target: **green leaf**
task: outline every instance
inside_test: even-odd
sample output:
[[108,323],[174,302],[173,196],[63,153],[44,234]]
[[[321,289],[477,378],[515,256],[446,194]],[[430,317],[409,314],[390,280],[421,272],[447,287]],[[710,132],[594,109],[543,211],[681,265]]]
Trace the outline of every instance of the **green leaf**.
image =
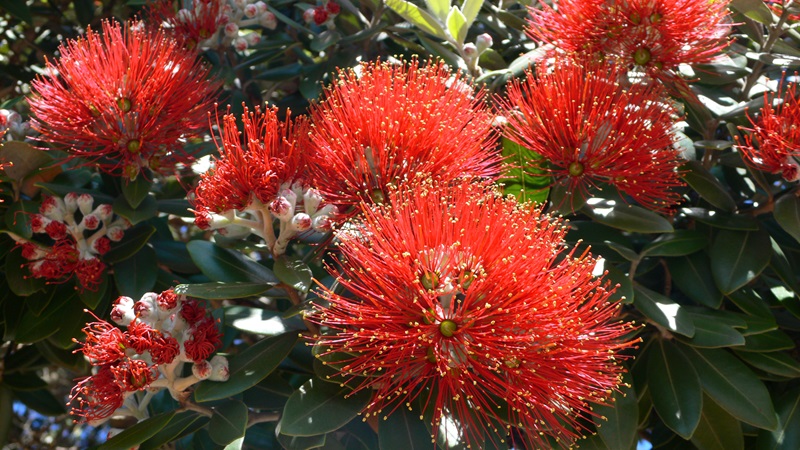
[[151,246],[145,246],[133,256],[123,260],[114,265],[114,278],[116,286],[120,294],[136,299],[140,298],[144,294],[152,290],[155,285],[158,273],[157,260],[155,252]]
[[427,8],[434,16],[443,21],[447,18],[450,7],[450,0],[424,0]]
[[778,416],[779,423],[777,429],[773,431],[763,430],[759,431],[756,447],[760,450],[795,450],[800,448],[800,389],[796,388],[788,392],[781,394],[776,400],[775,404]]
[[723,293],[728,294],[740,288],[757,277],[769,263],[771,256],[771,247],[769,234],[763,231],[744,231],[722,230],[717,234],[710,251],[712,274],[717,285]]
[[420,28],[424,31],[438,38],[446,40],[447,34],[439,21],[428,12],[405,0],[386,0],[385,4],[410,23]]
[[625,245],[617,243],[613,241],[605,241],[604,243],[613,250],[619,254],[624,258],[629,261],[636,261],[641,259],[640,255],[634,250],[630,248]]
[[756,292],[750,288],[742,288],[727,295],[728,298],[741,310],[751,316],[768,320],[773,325],[758,332],[762,332],[777,328],[771,309],[765,300]]
[[447,17],[446,21],[449,33],[458,44],[463,44],[467,34],[468,28],[465,17],[459,8],[455,6],[452,6]]
[[634,302],[634,295],[633,284],[628,276],[620,270],[610,264],[604,263],[604,269],[608,273],[603,277],[607,280],[610,281],[612,286],[619,285],[609,298],[610,301],[619,301],[625,304],[629,304]]
[[777,223],[796,240],[800,243],[800,197],[791,194],[782,196],[775,202],[774,207],[773,215]]
[[105,443],[100,446],[98,450],[111,450],[128,449],[137,446],[148,439],[152,437],[162,429],[170,422],[176,411],[170,411],[155,416],[140,422],[126,429],[119,434],[114,436]]
[[736,346],[741,346],[745,344],[745,338],[729,324],[717,319],[713,314],[705,314],[694,311],[688,311],[695,327],[695,335],[688,342],[689,344],[697,347],[714,348]]
[[[336,44],[342,39],[342,34],[334,30],[325,30],[313,39],[312,40],[309,46],[314,52],[321,52],[325,50],[329,47]],[[319,85],[322,73],[319,77],[315,77],[311,76],[305,79],[310,80]]]
[[25,239],[30,239],[33,234],[30,225],[30,214],[38,213],[39,207],[39,203],[25,200],[21,200],[10,204],[4,215],[6,229]]
[[324,447],[327,439],[327,434],[323,434],[314,436],[290,436],[280,433],[280,424],[279,422],[276,429],[277,433],[277,439],[284,450],[309,450]]
[[37,376],[35,372],[21,372],[17,373],[5,373],[0,381],[0,385],[4,386],[15,391],[32,391],[44,389],[48,388],[48,383]]
[[94,311],[100,304],[105,297],[109,286],[109,274],[105,271],[101,273],[99,285],[94,290],[77,288],[79,297],[86,307]]
[[711,263],[705,252],[701,253],[695,253],[688,256],[667,259],[667,264],[673,280],[681,292],[697,303],[703,305],[716,309],[721,305],[723,299],[723,295],[716,286],[710,267]]
[[741,423],[713,401],[710,397],[704,395],[703,402],[703,407],[699,423],[694,433],[691,438],[691,442],[700,450],[744,450],[744,439],[742,431]]
[[255,308],[235,305],[225,307],[224,310],[225,323],[233,328],[250,333],[274,336],[290,331],[298,331],[303,329],[303,325],[301,321],[295,318],[296,324],[283,319],[280,312],[264,310],[260,308]]
[[59,291],[50,304],[41,314],[37,315],[30,311],[26,311],[19,321],[16,333],[16,340],[20,343],[33,343],[44,339],[59,331],[60,328],[65,325],[64,321],[64,317],[70,315],[69,310],[75,310],[80,311],[84,308],[78,299],[77,293],[74,289],[59,289]]
[[248,407],[242,402],[238,400],[229,400],[214,407],[214,411],[209,423],[208,430],[211,437],[214,442],[220,445],[226,445],[245,435],[248,419]]
[[800,363],[785,352],[752,352],[735,350],[736,355],[748,364],[758,369],[768,373],[786,377],[795,378],[800,377]]
[[760,0],[731,0],[731,7],[748,17],[760,23],[767,25],[771,25],[773,21],[773,15],[770,9]]
[[176,294],[203,299],[212,299],[216,300],[246,298],[260,294],[271,288],[274,284],[267,283],[239,282],[209,282],[211,283],[191,284],[182,284],[175,287],[174,290]]
[[214,281],[231,282],[239,281],[250,282],[272,283],[277,284],[280,280],[266,267],[236,251],[222,248],[210,242],[201,240],[194,240],[187,243],[187,249],[193,260],[203,273]]
[[292,258],[282,255],[275,261],[274,268],[274,274],[280,281],[298,291],[304,293],[308,292],[311,284],[312,272],[308,265],[298,258]]
[[771,352],[783,350],[789,350],[795,348],[795,343],[786,333],[778,329],[770,331],[756,334],[750,334],[745,337],[745,345],[738,350],[757,352]]
[[502,148],[501,155],[511,163],[502,175],[499,181],[503,186],[503,193],[514,195],[522,202],[531,201],[542,203],[547,199],[551,179],[544,171],[532,168],[528,160],[542,160],[541,156],[505,137],[502,140]]
[[464,0],[462,5],[461,10],[466,20],[466,26],[469,27],[473,24],[485,0]]
[[205,426],[209,419],[192,411],[184,411],[175,414],[171,420],[160,430],[140,445],[138,450],[156,450],[162,448],[167,444],[176,440],[180,437],[190,433],[202,426]]
[[116,243],[112,244],[111,248],[102,258],[104,262],[111,264],[117,263],[134,255],[145,245],[156,230],[152,225],[145,225],[129,229],[125,231],[122,240]]
[[432,446],[430,433],[418,414],[411,411],[404,407],[399,407],[384,420],[378,421],[378,432],[379,446],[380,450],[431,450]]
[[680,211],[683,214],[700,222],[717,228],[733,230],[759,230],[758,222],[754,217],[738,214],[732,214],[714,210],[709,210],[697,207],[681,208]]
[[690,361],[672,342],[661,339],[654,345],[648,358],[647,375],[653,403],[658,414],[666,426],[685,439],[689,439],[692,435],[699,422],[702,405],[702,390],[698,376]]
[[127,180],[123,180],[121,184],[121,189],[124,197],[128,205],[135,209],[138,207],[147,196],[152,186],[152,181],[143,176],[139,176],[133,181]]
[[599,405],[592,408],[597,415],[593,419],[598,428],[598,433],[609,448],[616,449],[631,449],[636,439],[639,419],[638,412],[637,396],[631,383],[631,377],[629,373],[624,375],[623,382],[620,386],[620,391],[614,391],[607,406]]
[[26,265],[30,262],[22,256],[22,247],[15,247],[6,255],[5,262],[5,274],[9,289],[18,296],[23,297],[28,296],[45,288],[46,284],[45,279],[32,277]]
[[691,230],[676,230],[674,233],[662,235],[644,247],[640,253],[643,256],[664,256],[671,257],[688,255],[696,252],[702,249],[707,245],[708,239],[703,233]]
[[325,382],[318,379],[311,379],[295,391],[286,403],[281,420],[281,433],[292,436],[311,436],[334,431],[344,425],[360,413],[370,401],[372,394],[370,390],[364,389],[354,393],[349,387]]
[[241,437],[236,439],[225,446],[223,450],[241,450],[242,446],[244,442],[244,436]]
[[732,212],[736,207],[736,203],[726,189],[719,180],[706,169],[702,165],[699,161],[688,161],[681,167],[682,173],[682,178],[704,199],[714,206],[728,212]]
[[124,196],[117,197],[112,204],[114,212],[120,216],[125,218],[133,225],[156,216],[158,211],[157,208],[157,202],[154,196],[148,195],[135,207],[134,207],[128,203]]
[[635,284],[634,289],[635,294],[634,299],[634,305],[646,316],[658,324],[672,331],[691,338],[695,332],[694,324],[691,317],[685,308],[668,298],[641,285]]
[[29,7],[26,1],[18,0],[0,0],[0,7],[18,19],[23,21],[32,26],[34,24],[32,15]]
[[229,370],[230,376],[228,380],[224,382],[205,381],[200,383],[194,392],[197,403],[226,398],[242,392],[255,385],[271,373],[280,364],[293,348],[298,338],[298,332],[290,332],[281,335],[262,340],[251,346],[229,360]]
[[772,430],[777,429],[778,423],[773,405],[766,387],[746,365],[725,350],[719,349],[703,349],[683,346],[682,348],[699,375],[704,391],[719,405],[736,418],[742,421],[757,427]]
[[609,226],[627,231],[643,233],[669,233],[673,232],[673,228],[669,221],[663,217],[653,212],[634,205],[619,205],[615,200],[593,199],[591,204],[587,204],[581,211],[597,222],[605,224]]
[[32,391],[15,391],[16,398],[28,407],[44,415],[51,416],[57,416],[66,413],[63,400],[59,400],[47,389]]
[[162,199],[157,201],[157,210],[160,212],[175,215],[182,217],[195,217],[193,212],[189,211],[191,205],[187,199]]

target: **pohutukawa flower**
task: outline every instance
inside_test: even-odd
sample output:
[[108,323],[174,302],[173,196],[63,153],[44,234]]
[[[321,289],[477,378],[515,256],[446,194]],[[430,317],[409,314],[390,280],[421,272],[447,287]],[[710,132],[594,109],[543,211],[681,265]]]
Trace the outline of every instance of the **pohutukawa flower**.
[[[626,71],[611,63],[582,63],[562,62],[547,73],[528,72],[524,80],[514,80],[508,84],[508,99],[503,101],[507,121],[506,136],[532,152],[527,168],[544,170],[554,177],[554,184],[565,185],[569,193],[585,197],[590,189],[605,184],[610,185],[647,208],[658,211],[666,211],[680,200],[680,196],[673,188],[682,184],[677,168],[682,162],[674,146],[673,128],[675,111],[665,102],[659,85],[638,83],[624,89],[617,81]],[[534,153],[544,157],[534,159]]]
[[177,163],[190,161],[192,157],[183,150],[184,141],[200,133],[207,125],[207,113],[212,107],[218,84],[207,79],[209,72],[193,52],[186,50],[160,30],[149,30],[139,23],[118,24],[104,21],[101,34],[90,29],[84,38],[68,41],[59,48],[61,56],[55,63],[48,62],[48,70],[55,75],[47,78],[40,77],[32,82],[34,94],[30,100],[33,127],[41,133],[41,140],[64,148],[72,157],[88,159],[105,171],[123,175],[131,180],[146,168],[168,173]]
[[342,295],[322,287],[320,296],[325,301],[310,318],[328,330],[319,337],[317,354],[337,368],[355,390],[375,390],[366,414],[388,415],[398,408],[409,408],[417,399],[433,411],[432,428],[437,431],[442,424],[457,422],[459,439],[473,445],[483,442],[486,431],[497,426],[518,427],[534,449],[544,445],[540,433],[557,437],[566,445],[581,431],[579,417],[591,414],[591,403],[601,403],[619,384],[622,370],[614,353],[633,344],[623,338],[633,327],[614,318],[620,305],[609,300],[608,284],[592,275],[596,262],[591,256],[566,250],[564,224],[481,185],[460,182],[445,184],[427,182],[388,193],[389,204],[372,208],[362,206],[363,222],[355,232],[340,232],[340,268],[328,268],[348,292]]
[[791,182],[800,180],[800,130],[797,125],[800,121],[800,101],[797,97],[797,83],[789,83],[782,97],[777,94],[764,93],[764,106],[759,112],[756,117],[748,116],[753,128],[740,128],[751,133],[745,135],[745,145],[738,146],[745,157],[745,162],[759,170],[782,175],[784,179]]
[[494,146],[496,140],[491,125],[493,116],[482,101],[482,92],[477,92],[457,75],[453,75],[442,62],[420,66],[417,60],[399,65],[384,63],[364,63],[358,69],[340,72],[338,81],[325,91],[320,102],[312,107],[313,162],[310,166],[315,184],[326,199],[339,206],[341,212],[353,215],[359,202],[382,203],[390,185],[400,183],[421,174],[445,181],[466,177],[497,178],[501,159]]
[[559,0],[556,8],[543,3],[540,9],[531,8],[527,31],[532,39],[553,44],[557,50],[573,57],[583,58],[587,54],[600,58],[610,59],[629,68],[639,68],[656,78],[671,78],[672,72],[681,63],[692,64],[709,62],[728,45],[727,37],[730,27],[727,7],[730,0]]
[[225,0],[192,0],[188,9],[175,9],[173,0],[161,0],[149,4],[147,8],[147,15],[149,19],[157,23],[166,22],[170,32],[190,49],[201,47],[210,47],[219,30],[229,24],[229,18],[225,13]]

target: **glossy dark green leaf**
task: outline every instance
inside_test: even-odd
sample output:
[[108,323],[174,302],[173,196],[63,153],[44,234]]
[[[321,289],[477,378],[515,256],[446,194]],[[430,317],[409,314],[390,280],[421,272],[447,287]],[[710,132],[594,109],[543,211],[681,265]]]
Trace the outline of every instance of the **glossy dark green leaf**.
[[694,433],[691,438],[691,442],[700,450],[744,450],[744,438],[742,430],[741,423],[713,401],[711,398],[705,395],[703,399],[703,406],[700,421]]
[[157,210],[160,212],[175,215],[182,217],[194,217],[194,213],[190,212],[191,205],[188,200],[182,199],[162,199],[157,201]]
[[762,352],[771,352],[783,350],[789,350],[795,348],[796,344],[786,333],[780,330],[772,330],[767,332],[755,334],[750,334],[745,337],[745,345],[739,349],[743,351]]
[[699,252],[686,256],[667,259],[667,265],[671,273],[673,282],[677,285],[681,292],[699,304],[714,308],[718,308],[721,304],[723,299],[723,295],[716,286],[710,267],[711,262],[705,252]]
[[115,277],[114,278],[117,288],[121,295],[128,296],[135,299],[139,299],[142,295],[153,290],[158,274],[157,260],[154,249],[149,246],[143,246],[136,254],[113,265]]
[[63,400],[58,400],[48,389],[43,389],[32,391],[19,391],[15,392],[16,398],[28,407],[44,415],[51,416],[57,416],[66,413]]
[[48,388],[48,383],[43,380],[33,372],[20,372],[16,373],[6,373],[0,381],[0,385],[4,386],[15,391],[32,391],[44,389]]
[[690,361],[683,354],[672,342],[659,339],[648,358],[647,375],[653,403],[658,414],[666,426],[685,439],[690,438],[699,422],[702,405],[702,390],[698,376]]
[[245,435],[248,419],[248,406],[238,400],[229,400],[221,404],[215,405],[213,414],[210,420],[208,430],[211,437],[214,442],[220,445],[226,445]]
[[715,210],[709,210],[697,207],[688,207],[678,209],[681,213],[700,222],[717,228],[733,230],[758,230],[759,228],[757,220],[751,216],[739,214],[733,214]]
[[124,197],[130,207],[137,209],[147,196],[152,186],[152,180],[140,175],[139,177],[132,181],[128,180],[123,180],[121,184],[121,189]]
[[124,430],[110,439],[99,447],[99,450],[111,450],[128,449],[137,446],[148,439],[152,437],[167,425],[172,419],[177,411],[169,411],[142,421]]
[[122,240],[116,243],[112,244],[111,249],[102,257],[103,261],[109,264],[114,264],[132,256],[137,252],[145,245],[156,230],[152,225],[145,225],[132,228],[125,231]]
[[200,383],[193,394],[197,402],[203,402],[221,399],[235,395],[248,389],[256,384],[266,377],[279,365],[292,349],[297,341],[299,335],[295,332],[291,332],[262,340],[251,346],[229,360],[229,366],[230,378],[225,382],[204,381]]
[[782,196],[775,201],[773,215],[777,223],[796,240],[800,243],[800,197],[791,194]]
[[[324,447],[327,440],[327,434],[312,436],[289,436],[278,432],[277,439],[284,450],[309,450]],[[280,430],[280,424],[278,424],[278,430]]]
[[187,243],[187,248],[194,262],[206,276],[215,281],[227,282],[236,281],[270,283],[279,283],[277,277],[266,267],[236,251],[219,247],[208,241],[194,240]]
[[271,288],[273,284],[245,282],[209,282],[211,283],[189,284],[183,284],[179,285],[174,288],[175,293],[195,298],[210,299],[234,299],[250,297],[264,292]]
[[21,247],[15,247],[6,255],[5,262],[5,274],[9,289],[15,294],[22,297],[28,296],[45,288],[46,284],[45,280],[41,278],[35,278],[31,276],[27,264],[30,262],[23,257]]
[[775,403],[779,423],[777,429],[773,431],[765,430],[760,430],[758,436],[756,443],[756,447],[760,450],[795,450],[800,448],[800,389],[796,388],[777,397]]
[[778,425],[773,405],[768,392],[763,382],[741,361],[723,349],[703,349],[683,346],[682,348],[699,375],[704,391],[720,406],[739,420],[760,428],[769,429],[776,429]]
[[658,293],[639,285],[634,285],[634,293],[635,291],[634,304],[638,310],[656,323],[672,331],[690,338],[694,335],[695,331],[694,323],[686,310],[682,306],[670,299]]
[[148,194],[141,202],[140,204],[134,207],[128,203],[124,196],[117,197],[112,204],[114,212],[120,216],[125,218],[133,225],[156,216],[157,214],[157,202],[154,196]]
[[55,295],[53,300],[48,307],[42,313],[37,316],[30,311],[24,313],[19,322],[16,333],[16,340],[21,343],[33,343],[44,339],[58,332],[62,326],[67,325],[64,321],[64,317],[71,315],[72,312],[76,311],[80,313],[84,307],[78,298],[77,292],[71,289],[67,290],[62,289],[60,295]]
[[689,314],[695,326],[695,333],[693,337],[686,341],[693,346],[707,348],[713,348],[737,346],[741,346],[745,344],[745,337],[731,325],[719,320],[711,314],[701,314],[690,310]]
[[418,413],[411,411],[404,407],[400,407],[388,416],[386,420],[382,420],[378,422],[378,437],[380,450],[430,450],[433,446],[430,433],[425,425],[420,418]]
[[311,284],[312,274],[311,270],[308,265],[298,258],[292,258],[282,254],[275,262],[273,270],[276,277],[282,282],[300,292],[304,293],[308,292]]
[[370,401],[372,394],[369,390],[362,390],[355,393],[348,387],[325,382],[317,379],[311,379],[295,391],[286,403],[281,420],[281,433],[292,436],[311,436],[336,430],[358,415]]
[[800,362],[785,352],[758,352],[736,351],[736,355],[748,364],[758,369],[768,373],[786,377],[795,378],[800,377]]
[[[747,314],[752,316],[770,319],[773,325],[775,321],[770,308],[766,301],[756,292],[750,288],[743,288],[728,294],[727,297],[740,309]],[[774,329],[777,327],[775,326],[769,329]],[[760,332],[767,331],[769,330],[763,330]]]
[[722,230],[717,235],[710,250],[711,268],[714,279],[718,287],[723,293],[728,294],[738,289],[754,279],[767,267],[771,257],[771,247],[769,234],[763,231],[744,231]]
[[611,241],[604,241],[605,244],[624,258],[629,261],[636,261],[641,259],[640,255],[634,250],[624,245]]
[[260,308],[233,305],[224,308],[224,315],[226,325],[245,332],[270,336],[278,335],[290,331],[301,331],[304,327],[303,323],[299,318],[295,319],[285,320],[282,316],[280,312],[267,310]]
[[153,240],[151,243],[156,253],[160,265],[166,266],[172,271],[187,274],[196,274],[201,271],[193,261],[187,249],[187,244],[183,242],[158,240]]
[[644,247],[640,253],[643,256],[661,256],[672,257],[689,255],[702,249],[708,244],[708,240],[706,236],[699,232],[691,230],[676,230],[674,233],[664,234]]
[[669,221],[663,217],[653,212],[638,206],[621,204],[613,200],[592,199],[597,201],[591,204],[587,204],[581,211],[597,222],[616,228],[627,231],[643,233],[669,233],[673,232],[673,228]]
[[30,214],[38,213],[39,207],[39,203],[30,201],[21,200],[10,204],[4,214],[5,228],[15,234],[26,239],[30,239],[33,234],[30,225]]
[[608,273],[603,277],[610,282],[612,286],[618,286],[608,299],[614,301],[619,301],[625,304],[629,304],[634,302],[634,293],[633,284],[628,276],[620,270],[615,267],[608,264],[604,264],[604,269]]
[[18,19],[23,21],[32,26],[34,23],[30,8],[27,3],[28,2],[17,0],[0,0],[0,7]]
[[719,180],[706,169],[702,165],[700,161],[687,161],[681,168],[681,175],[684,180],[691,187],[704,199],[716,207],[729,212],[733,211],[737,206],[734,200]]
[[175,414],[169,422],[163,428],[141,444],[138,450],[156,450],[169,443],[174,441],[197,424],[204,422],[208,422],[207,418],[193,411],[184,411]]
[[532,201],[543,203],[547,198],[551,178],[544,171],[531,169],[531,161],[542,160],[541,156],[507,138],[503,138],[501,154],[511,165],[505,169],[499,182],[504,185],[503,193],[516,196],[521,202]]
[[765,5],[763,1],[757,0],[731,0],[731,7],[735,9],[751,19],[766,25],[771,25],[773,21],[773,15],[769,8]]
[[625,375],[619,391],[615,391],[610,397],[608,406],[599,405],[594,407],[594,411],[597,415],[593,419],[597,427],[598,433],[609,448],[616,449],[630,449],[635,442],[638,432],[637,428],[639,423],[637,397],[632,385],[630,373]]
[[28,311],[29,311],[38,316],[45,310],[52,300],[56,290],[56,289],[52,287],[49,289],[42,290],[32,294],[24,299],[24,303]]

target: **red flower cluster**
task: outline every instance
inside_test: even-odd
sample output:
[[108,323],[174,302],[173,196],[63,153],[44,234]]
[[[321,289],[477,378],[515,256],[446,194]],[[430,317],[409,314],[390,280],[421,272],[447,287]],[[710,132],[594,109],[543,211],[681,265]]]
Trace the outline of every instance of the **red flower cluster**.
[[501,159],[494,149],[495,138],[492,129],[493,115],[481,100],[482,93],[475,93],[472,87],[441,63],[432,63],[421,68],[415,59],[410,63],[394,66],[388,63],[364,63],[355,70],[341,71],[337,82],[324,93],[320,102],[312,107],[312,161],[309,165],[315,185],[326,199],[337,205],[342,213],[355,213],[354,208],[361,202],[380,203],[387,193],[390,186],[413,178],[420,174],[445,181],[466,177],[497,178]]
[[[81,289],[96,290],[101,281],[101,277],[107,266],[99,258],[109,250],[112,241],[119,241],[130,224],[123,218],[112,220],[113,213],[111,205],[102,204],[93,209],[93,198],[87,194],[69,193],[62,199],[58,197],[47,197],[40,206],[40,214],[31,214],[30,219],[31,228],[34,233],[45,234],[55,243],[49,246],[20,238],[16,238],[22,249],[22,256],[31,263],[26,264],[31,275],[36,278],[43,278],[51,282],[67,282],[74,274]],[[76,216],[80,211],[80,220]]]
[[283,184],[290,184],[301,178],[305,169],[303,153],[308,151],[308,125],[304,118],[279,120],[275,108],[263,112],[258,107],[254,113],[246,108],[242,118],[244,125],[244,145],[238,130],[236,116],[227,113],[223,118],[221,143],[215,141],[220,155],[214,162],[214,168],[203,174],[195,192],[195,199],[197,223],[201,228],[207,228],[209,213],[221,214],[233,209],[245,211],[254,201],[266,205],[274,200]]
[[581,430],[580,416],[591,415],[591,403],[601,403],[619,384],[622,370],[614,353],[633,344],[622,339],[633,327],[614,318],[619,305],[609,301],[609,292],[602,280],[591,275],[596,262],[592,257],[565,250],[563,224],[486,187],[465,182],[443,184],[428,182],[391,193],[389,204],[376,208],[362,207],[364,218],[361,228],[352,234],[340,233],[341,267],[328,270],[348,292],[345,296],[323,287],[320,294],[325,302],[311,318],[331,331],[319,337],[320,358],[333,361],[356,391],[373,389],[375,393],[367,408],[368,414],[386,414],[419,401],[433,410],[432,428],[437,431],[443,423],[456,422],[459,439],[473,445],[483,441],[487,429],[499,426],[521,427],[533,449],[544,445],[543,435],[553,435],[565,445]]
[[678,202],[681,196],[671,188],[682,185],[677,168],[681,163],[678,151],[673,148],[674,140],[672,132],[674,110],[663,100],[664,96],[658,85],[636,83],[625,89],[616,81],[625,76],[625,70],[614,64],[564,62],[556,65],[551,72],[540,73],[528,72],[525,81],[513,80],[508,87],[508,100],[503,100],[508,122],[506,133],[509,138],[543,158],[530,158],[528,168],[543,170],[554,177],[554,184],[563,184],[572,195],[586,196],[589,189],[609,184],[649,209],[665,211]]
[[222,367],[220,361],[205,362],[220,344],[220,335],[215,322],[203,306],[195,300],[179,297],[170,289],[159,294],[149,293],[136,302],[127,297],[120,297],[115,303],[110,317],[117,323],[127,327],[126,332],[96,317],[97,321],[89,324],[83,330],[87,338],[81,348],[75,351],[84,353],[92,365],[100,367],[96,374],[79,382],[72,390],[72,400],[79,404],[72,411],[73,415],[82,417],[87,421],[99,421],[109,417],[122,406],[129,393],[154,386],[161,376],[166,377],[166,381],[158,386],[180,391],[184,390],[184,383],[200,381],[196,379],[175,381],[176,365],[182,362],[191,362],[200,368],[192,371],[204,373],[203,379],[211,378],[219,381],[227,378],[227,363]]
[[639,67],[655,78],[663,79],[681,63],[692,64],[708,62],[729,44],[726,38],[729,31],[727,6],[730,0],[558,0],[556,8],[543,3],[540,10],[531,8],[528,33],[533,39],[553,44],[557,50],[578,58],[588,55],[610,59],[626,67]]
[[800,121],[800,100],[797,96],[797,83],[789,83],[782,97],[777,94],[764,93],[764,107],[760,110],[757,118],[749,117],[753,128],[741,128],[751,133],[745,136],[745,144],[738,147],[745,157],[745,162],[757,169],[771,173],[781,174],[785,180],[792,182],[800,180],[800,130],[797,125]]
[[33,127],[42,134],[41,141],[63,146],[74,158],[87,158],[97,163],[103,171],[122,174],[132,180],[145,168],[166,172],[179,163],[191,160],[191,156],[185,153],[181,141],[193,136],[206,126],[208,112],[212,107],[217,84],[206,79],[208,73],[194,53],[184,49],[161,31],[146,30],[141,23],[120,24],[104,21],[102,35],[89,30],[84,38],[68,41],[59,48],[61,58],[47,66],[53,76],[32,81],[34,94],[30,100]]
[[314,22],[318,26],[323,24],[340,13],[341,9],[340,5],[333,1],[328,1],[323,5],[319,5],[313,8],[310,8],[305,11],[303,15],[305,21],[308,23]]
[[191,0],[191,8],[175,10],[172,0],[159,0],[148,5],[147,12],[150,19],[157,23],[165,22],[169,25],[169,29],[173,36],[183,41],[185,46],[192,49],[213,36],[229,21],[229,17],[224,14],[225,10],[222,0]]

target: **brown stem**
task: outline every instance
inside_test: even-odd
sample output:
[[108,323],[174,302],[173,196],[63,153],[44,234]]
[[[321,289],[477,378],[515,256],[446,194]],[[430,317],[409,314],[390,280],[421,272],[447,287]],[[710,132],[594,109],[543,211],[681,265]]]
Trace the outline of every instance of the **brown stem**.
[[[788,19],[790,14],[789,8],[785,6],[777,23],[770,30],[767,41],[761,49],[761,53],[769,53],[777,40],[783,32],[782,27]],[[746,80],[746,83],[742,92],[742,100],[746,101],[749,97],[749,92],[759,77],[765,65],[760,59],[754,66],[751,73]]]

